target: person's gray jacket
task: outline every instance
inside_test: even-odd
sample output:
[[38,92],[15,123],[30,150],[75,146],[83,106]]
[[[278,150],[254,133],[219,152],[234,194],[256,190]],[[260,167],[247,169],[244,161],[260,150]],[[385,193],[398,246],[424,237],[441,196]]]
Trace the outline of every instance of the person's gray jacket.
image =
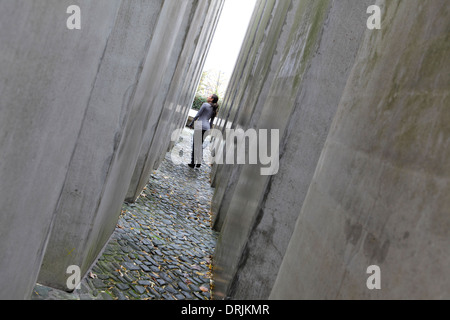
[[214,119],[214,111],[212,106],[208,103],[204,103],[193,120],[193,122],[189,125],[191,126],[197,121],[201,121],[202,125],[202,130],[206,130],[206,131],[211,129]]

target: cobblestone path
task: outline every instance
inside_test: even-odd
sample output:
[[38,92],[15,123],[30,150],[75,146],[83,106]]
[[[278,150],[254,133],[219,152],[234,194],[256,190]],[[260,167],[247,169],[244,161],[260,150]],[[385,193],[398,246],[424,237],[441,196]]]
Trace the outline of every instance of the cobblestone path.
[[[81,288],[72,293],[68,293],[37,285],[32,296],[33,300],[105,300],[110,299],[127,300],[131,299],[182,300],[209,300],[211,295],[211,260],[217,240],[217,233],[212,230],[211,225],[210,207],[213,190],[209,183],[211,166],[203,164],[201,168],[192,169],[187,166],[190,156],[189,152],[184,152],[183,164],[175,165],[168,154],[158,170],[153,173],[147,186],[136,203],[123,205],[122,212],[115,231],[99,260],[82,281]],[[179,142],[185,151],[190,150],[192,131],[185,129]],[[205,158],[209,156],[207,148],[205,148]]]

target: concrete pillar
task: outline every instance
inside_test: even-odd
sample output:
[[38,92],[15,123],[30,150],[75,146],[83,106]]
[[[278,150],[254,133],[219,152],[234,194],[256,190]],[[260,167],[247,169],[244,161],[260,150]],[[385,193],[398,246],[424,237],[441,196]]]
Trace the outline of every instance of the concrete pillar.
[[[86,112],[71,161],[69,165],[65,183],[60,197],[54,224],[38,280],[40,284],[66,290],[67,268],[72,265],[79,266],[84,274],[97,256],[102,246],[111,233],[111,229],[105,230],[101,242],[92,247],[88,246],[89,240],[97,235],[93,231],[98,218],[103,225],[108,220],[112,225],[118,219],[117,215],[123,195],[114,190],[110,190],[117,198],[116,209],[107,213],[99,212],[98,207],[105,193],[104,189],[112,170],[111,165],[125,130],[126,120],[129,115],[131,102],[142,74],[142,68],[154,36],[157,31],[157,24],[164,5],[163,0],[140,0],[138,1],[122,1],[115,25],[110,35],[94,85],[92,89]],[[91,22],[85,20],[85,25]],[[101,219],[98,214],[104,214]]]
[[[270,298],[276,299],[450,299],[450,279],[448,275],[449,255],[450,203],[450,108],[450,66],[448,62],[450,21],[448,0],[378,1],[382,14],[381,30],[368,30],[350,77],[290,242]],[[366,283],[377,284],[377,275],[381,289],[370,290]],[[374,265],[380,268],[375,272],[367,268]]]
[[15,0],[0,2],[0,67],[1,71],[0,82],[0,204],[3,210],[0,219],[0,299],[25,299],[29,297],[36,281],[57,206],[67,175],[67,169],[72,159],[82,124],[104,55],[108,37],[114,24],[120,3],[118,0],[78,1],[82,10],[81,30],[69,30],[65,24],[70,15],[65,12],[74,1],[58,0],[35,1]]
[[[262,176],[258,166],[243,166],[233,169],[234,173],[224,187],[216,184],[216,189],[225,189],[219,206],[227,208],[215,257],[215,298],[250,299],[267,299],[270,293],[306,194],[344,89],[366,26],[368,1],[306,1],[281,2],[277,5],[288,5],[284,11],[277,6],[270,16],[279,18],[269,28],[275,36],[264,45],[276,48],[278,56],[273,58],[272,68],[264,70],[258,77],[250,82],[253,86],[256,79],[268,80],[260,87],[261,93],[253,110],[248,107],[239,111],[238,119],[255,129],[279,129],[281,140],[279,170],[274,176]],[[250,91],[248,99],[255,99],[252,85],[241,90]],[[262,67],[269,62],[256,57]],[[267,53],[266,49],[262,46],[256,54]],[[266,33],[265,25],[260,25]]]
[[[224,104],[221,108],[215,128],[220,131],[224,139],[218,149],[228,148],[234,148],[234,146],[225,146],[226,129],[256,128],[256,123],[259,118],[261,108],[257,107],[264,104],[283,52],[275,50],[285,45],[285,39],[279,37],[290,3],[285,1],[261,0],[257,4],[247,33],[224,99]],[[231,199],[234,193],[234,188],[242,167],[225,163],[221,165],[212,165],[211,181],[215,191],[212,203],[213,225],[216,230],[220,231],[224,222]]]

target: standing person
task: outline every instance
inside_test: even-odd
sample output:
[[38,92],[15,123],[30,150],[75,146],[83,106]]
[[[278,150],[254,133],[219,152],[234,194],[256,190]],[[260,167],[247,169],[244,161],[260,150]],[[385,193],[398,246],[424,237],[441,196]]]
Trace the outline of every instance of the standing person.
[[203,158],[203,143],[205,138],[205,133],[211,129],[219,108],[218,102],[219,98],[217,95],[214,94],[207,98],[207,102],[203,104],[201,108],[189,126],[191,128],[193,128],[195,123],[192,154],[191,161],[192,162],[188,165],[192,168],[197,167],[198,169],[201,165]]

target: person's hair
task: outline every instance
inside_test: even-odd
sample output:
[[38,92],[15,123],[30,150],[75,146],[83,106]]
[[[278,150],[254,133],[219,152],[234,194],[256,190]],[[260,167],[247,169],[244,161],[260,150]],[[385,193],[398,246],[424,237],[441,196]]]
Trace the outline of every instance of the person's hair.
[[218,113],[219,106],[218,101],[219,101],[219,97],[215,94],[214,94],[211,96],[213,100],[212,101],[211,105],[214,111],[214,117],[216,117]]

